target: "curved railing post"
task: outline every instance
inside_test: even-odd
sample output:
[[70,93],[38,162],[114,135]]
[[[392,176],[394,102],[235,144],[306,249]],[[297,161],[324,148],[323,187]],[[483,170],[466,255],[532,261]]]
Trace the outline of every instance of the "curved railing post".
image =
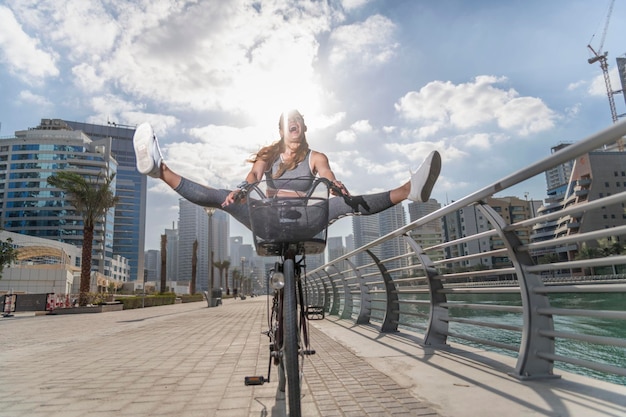
[[338,289],[336,283],[326,269],[323,269],[324,272],[327,276],[332,288],[332,304],[330,308],[329,315],[338,315],[340,306],[340,298]]
[[333,264],[332,266],[337,272],[337,276],[340,278],[343,285],[344,295],[344,307],[341,313],[340,319],[352,319],[353,301],[349,286],[339,268]]
[[324,276],[322,275],[323,271],[316,271],[316,276],[319,281],[319,292],[318,290],[319,297],[317,301],[318,305],[323,306],[324,312],[328,312],[330,308],[330,302],[329,298],[327,285],[324,280]]
[[320,277],[316,274],[311,277],[312,278],[306,280],[309,293],[308,300],[310,304],[315,305],[319,305],[320,295],[320,290],[318,281]]
[[386,294],[386,312],[383,323],[381,327],[381,332],[397,332],[399,317],[398,296],[395,285],[392,278],[386,268],[374,254],[368,249],[364,251],[368,253],[378,268],[384,281]]
[[369,291],[369,287],[365,284],[364,280],[360,272],[356,266],[349,259],[345,259],[345,261],[352,269],[357,279],[359,284],[360,296],[360,310],[355,324],[367,324],[370,322],[371,312],[371,296]]
[[414,239],[407,235],[403,235],[421,264],[428,282],[430,299],[430,308],[429,321],[423,342],[427,345],[445,345],[447,342],[447,335],[449,327],[448,320],[448,309],[442,306],[448,301],[446,295],[442,292],[443,286],[441,280],[435,278],[439,275],[432,261],[425,253],[421,247]]
[[515,372],[510,374],[516,378],[523,379],[554,377],[553,370],[553,363],[536,355],[536,352],[547,352],[553,354],[555,350],[554,340],[550,337],[542,336],[542,332],[549,332],[555,330],[552,316],[538,314],[539,309],[551,307],[547,295],[536,293],[535,288],[545,286],[538,275],[526,272],[526,267],[534,264],[528,252],[523,252],[516,250],[522,243],[514,231],[505,231],[506,224],[500,215],[488,205],[480,203],[479,207],[481,211],[489,220],[493,227],[497,229],[499,234],[508,250],[507,255],[511,261],[517,273],[523,310],[523,321],[522,338]]

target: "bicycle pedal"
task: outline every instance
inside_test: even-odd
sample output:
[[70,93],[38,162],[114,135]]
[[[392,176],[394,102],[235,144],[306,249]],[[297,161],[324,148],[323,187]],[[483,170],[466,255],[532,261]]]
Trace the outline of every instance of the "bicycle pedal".
[[306,307],[306,314],[308,319],[311,320],[322,320],[325,318],[325,314],[324,307],[322,306],[316,306],[310,305]]
[[307,350],[303,350],[303,354],[308,356],[309,355],[313,355],[317,352],[313,349],[309,349]]
[[263,384],[268,381],[262,376],[249,376],[251,377],[246,377],[244,378],[244,382],[246,386],[253,385],[263,385]]

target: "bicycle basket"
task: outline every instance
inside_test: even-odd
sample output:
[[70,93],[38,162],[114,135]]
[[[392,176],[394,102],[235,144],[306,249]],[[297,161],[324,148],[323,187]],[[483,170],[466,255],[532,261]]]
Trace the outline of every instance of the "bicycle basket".
[[[313,182],[308,191],[290,191],[291,187],[278,190],[268,188],[265,180],[258,183],[248,191],[247,198],[252,231],[257,254],[261,256],[282,256],[287,250],[291,250],[300,255],[304,253],[311,254],[321,253],[325,250],[328,221],[328,187],[325,181],[317,179]],[[293,189],[303,190],[303,181],[311,182],[310,178],[306,179],[297,178],[288,181],[293,183]]]

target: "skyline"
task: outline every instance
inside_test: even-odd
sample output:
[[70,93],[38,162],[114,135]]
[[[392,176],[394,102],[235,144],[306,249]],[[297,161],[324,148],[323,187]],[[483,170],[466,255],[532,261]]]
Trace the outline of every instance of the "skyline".
[[[132,1],[28,1],[6,0],[0,6],[0,61],[0,87],[0,137],[38,125],[41,118],[57,118],[105,125],[109,122],[133,126],[145,121],[153,123],[169,166],[186,177],[214,186],[232,188],[241,181],[250,166],[244,160],[262,146],[277,139],[277,120],[283,109],[296,107],[305,115],[311,147],[327,154],[336,174],[353,194],[379,191],[400,185],[433,148],[442,152],[443,172],[431,196],[443,204],[458,199],[550,154],[550,148],[562,142],[577,141],[612,124],[606,92],[599,64],[590,65],[588,44],[599,47],[610,1],[529,1],[521,5],[494,1],[392,2],[359,0],[319,2],[277,1]],[[158,249],[158,236],[178,218],[178,195],[157,180],[149,179],[146,249]],[[621,90],[614,58],[626,53],[626,3],[615,1],[602,50],[607,52],[613,90]],[[527,192],[533,200],[545,199],[545,180],[540,177],[519,187],[518,197]],[[346,217],[329,228],[329,236],[345,235],[351,223]],[[231,234],[251,240],[247,230],[231,221]],[[625,113],[624,97],[615,95],[618,114]]]

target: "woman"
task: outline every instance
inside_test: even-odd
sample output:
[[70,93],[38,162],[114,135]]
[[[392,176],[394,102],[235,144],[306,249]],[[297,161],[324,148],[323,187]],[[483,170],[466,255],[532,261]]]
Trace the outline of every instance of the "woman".
[[311,184],[316,176],[328,179],[340,190],[342,198],[330,198],[329,203],[329,222],[331,223],[344,216],[357,214],[366,215],[376,214],[407,199],[424,202],[428,200],[441,168],[441,157],[437,151],[431,152],[408,182],[392,190],[374,194],[358,196],[351,196],[341,182],[337,180],[329,165],[327,155],[310,149],[306,139],[307,128],[301,115],[296,109],[288,112],[286,126],[282,114],[279,120],[280,140],[263,148],[249,160],[253,164],[243,183],[235,190],[217,189],[198,184],[175,173],[163,161],[156,137],[150,125],[146,123],[139,125],[134,135],[133,141],[137,163],[137,168],[140,173],[161,179],[184,198],[200,206],[220,208],[233,216],[246,227],[251,228],[247,205],[238,202],[239,193],[245,185],[267,179],[275,190],[307,191],[290,185],[292,178],[309,178]]

